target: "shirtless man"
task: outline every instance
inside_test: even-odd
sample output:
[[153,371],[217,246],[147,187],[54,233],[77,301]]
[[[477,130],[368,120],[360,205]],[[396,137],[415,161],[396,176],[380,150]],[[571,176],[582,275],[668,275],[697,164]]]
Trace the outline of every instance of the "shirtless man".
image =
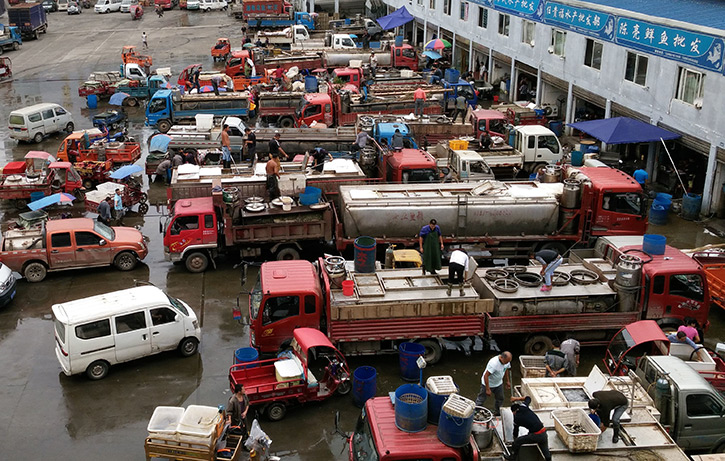
[[280,175],[280,165],[276,154],[272,154],[271,158],[266,164],[266,187],[269,198],[271,200],[278,198],[281,194],[278,183]]

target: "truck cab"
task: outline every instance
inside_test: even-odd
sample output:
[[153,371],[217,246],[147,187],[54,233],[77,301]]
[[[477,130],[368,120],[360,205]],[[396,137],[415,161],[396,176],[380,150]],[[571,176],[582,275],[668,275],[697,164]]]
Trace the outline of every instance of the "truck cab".
[[[184,261],[191,272],[203,272],[210,261],[207,255],[208,251],[216,249],[218,245],[217,222],[217,217],[214,209],[212,196],[203,198],[185,199],[177,201],[173,208],[173,213],[168,217],[163,229],[164,257],[166,261]],[[199,265],[203,265],[203,269],[199,270]]]
[[471,181],[475,182],[483,180],[495,179],[490,167],[482,156],[477,152],[470,150],[456,150],[448,148],[448,159],[443,159],[446,166],[450,169],[451,179],[460,182],[467,182]]
[[668,431],[673,440],[685,451],[703,450],[721,453],[725,450],[725,399],[696,371],[679,358],[671,356],[648,356],[642,358],[636,373],[640,381],[654,399],[656,407],[661,413],[660,422]]
[[374,397],[366,401],[349,442],[349,461],[394,461],[415,460],[438,461],[479,461],[479,450],[473,439],[466,446],[459,448],[450,447],[442,443],[437,436],[437,426],[429,425],[422,431],[414,433],[405,432],[397,428],[395,424],[395,411],[390,397]]
[[306,93],[303,97],[298,108],[295,113],[296,117],[295,126],[300,128],[303,124],[309,127],[313,122],[322,123],[328,126],[333,126],[335,121],[333,115],[332,100],[329,94],[321,93]]
[[311,13],[305,12],[295,12],[294,15],[295,20],[295,24],[304,26],[309,30],[315,30],[315,19]]
[[244,76],[244,67],[247,59],[251,59],[254,63],[254,56],[253,51],[249,49],[239,50],[232,51],[230,56],[225,65],[225,72],[229,77]]
[[400,130],[403,137],[404,148],[418,149],[418,146],[412,136],[410,127],[405,123],[394,122],[396,123],[381,122],[374,125],[372,136],[379,144],[384,143],[391,146],[392,138],[396,130]]
[[499,111],[487,109],[480,109],[471,111],[469,119],[473,127],[473,135],[477,140],[486,129],[491,136],[496,136],[505,137],[508,131],[507,127],[508,121],[504,114]]
[[14,26],[5,26],[0,23],[0,51],[5,48],[17,50],[22,44],[22,36],[19,28]]
[[144,69],[137,63],[127,63],[121,65],[121,75],[125,78],[129,80],[143,82],[147,81],[148,77]]
[[535,171],[537,166],[544,164],[549,164],[560,163],[562,156],[562,149],[558,139],[554,133],[547,128],[537,125],[527,125],[514,127],[515,133],[514,149],[518,152],[521,153],[525,164],[535,165],[531,171]]
[[384,154],[385,167],[385,181],[389,183],[432,183],[439,182],[439,175],[435,159],[428,153],[419,149],[409,148],[405,148],[397,151],[390,151]]
[[337,83],[350,84],[359,89],[361,82],[364,78],[362,68],[356,68],[344,67],[342,68],[337,68],[333,69],[332,74],[333,82]]
[[414,47],[408,44],[404,44],[400,46],[391,46],[391,63],[394,68],[406,68],[414,71],[418,71],[420,67],[419,57]]
[[330,42],[330,46],[334,49],[338,50],[341,49],[356,49],[357,46],[349,34],[332,34]]
[[442,81],[444,89],[449,90],[445,94],[445,98],[449,105],[454,103],[459,95],[463,95],[468,105],[474,109],[478,103],[476,92],[472,84],[464,80],[460,79],[458,83],[451,83],[446,81]]

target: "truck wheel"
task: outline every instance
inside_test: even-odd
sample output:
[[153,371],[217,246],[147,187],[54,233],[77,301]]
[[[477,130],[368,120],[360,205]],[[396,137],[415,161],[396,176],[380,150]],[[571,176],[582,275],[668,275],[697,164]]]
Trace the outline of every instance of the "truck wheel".
[[270,421],[275,422],[282,420],[286,414],[286,405],[281,402],[276,402],[269,405],[266,409],[266,416]]
[[114,266],[118,269],[122,271],[129,271],[135,268],[137,264],[137,260],[136,256],[129,252],[125,251],[117,255],[114,259]]
[[140,203],[138,209],[138,213],[141,214],[145,214],[148,212],[149,208],[148,204],[146,203]]
[[90,179],[85,179],[83,182],[83,187],[88,190],[92,190],[94,187],[95,186],[93,181]]
[[87,368],[85,372],[86,376],[91,380],[100,380],[104,378],[108,375],[110,368],[108,362],[102,360],[98,360],[91,363]]
[[72,122],[70,122],[66,125],[65,130],[69,134],[73,132],[74,128],[74,123]]
[[164,134],[168,132],[171,127],[171,123],[167,120],[160,120],[157,125],[160,132]]
[[185,338],[180,342],[178,349],[180,354],[184,357],[190,357],[198,352],[198,341],[194,338]]
[[440,344],[437,340],[433,339],[427,339],[423,340],[417,341],[419,344],[425,347],[425,353],[423,357],[429,365],[435,364],[439,362],[442,356],[442,349]]
[[18,210],[23,210],[27,207],[28,203],[26,199],[17,199],[13,200],[13,206]]
[[15,51],[19,50],[20,46],[19,42],[13,42],[13,50]]
[[527,340],[524,346],[524,352],[529,355],[534,355],[541,356],[545,355],[545,353],[553,348],[553,344],[552,340],[548,336],[542,335],[534,336]]
[[139,203],[146,203],[148,200],[148,194],[144,192],[139,196],[138,202],[139,200]]
[[294,121],[292,118],[288,117],[282,117],[278,122],[280,128],[290,128],[294,127]]
[[36,133],[33,139],[35,143],[41,143],[43,140],[43,134],[39,132],[37,133]]
[[205,271],[208,267],[209,263],[209,259],[207,255],[201,252],[193,252],[186,258],[185,263],[187,270],[192,273],[200,273]]
[[23,274],[27,281],[33,283],[43,281],[47,274],[47,270],[44,264],[37,262],[32,262],[27,264],[23,272]]
[[300,259],[300,254],[298,250],[293,247],[289,246],[283,248],[276,253],[276,259],[280,261],[283,260],[296,260]]
[[138,100],[134,97],[127,97],[124,101],[128,107],[136,107],[138,104]]

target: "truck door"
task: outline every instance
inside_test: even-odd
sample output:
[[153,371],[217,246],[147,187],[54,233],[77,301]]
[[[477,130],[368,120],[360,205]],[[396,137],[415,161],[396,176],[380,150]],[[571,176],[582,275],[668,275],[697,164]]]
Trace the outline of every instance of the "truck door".
[[686,273],[682,274],[671,274],[666,276],[667,282],[667,297],[662,304],[665,306],[664,317],[673,316],[679,318],[690,317],[694,317],[701,321],[706,321],[706,318],[702,319],[699,313],[703,311],[705,296],[705,291],[704,282],[700,274]]
[[198,245],[203,243],[203,238],[199,226],[199,215],[187,215],[185,216],[176,216],[169,227],[170,242],[169,247],[171,252],[176,253],[182,253],[185,248],[192,245]]
[[50,265],[50,269],[59,269],[74,266],[76,261],[75,253],[75,249],[72,244],[70,232],[58,232],[51,235],[50,242],[50,246],[48,249],[48,256]]
[[261,350],[273,350],[277,348],[287,339],[292,338],[294,329],[301,327],[316,327],[316,324],[309,325],[305,325],[300,315],[300,297],[294,296],[279,296],[266,298],[262,311],[262,332],[261,336],[258,340]]
[[202,244],[215,244],[217,241],[216,219],[215,214],[212,213],[204,215],[204,226],[202,232]]
[[543,162],[550,163],[559,161],[561,158],[561,149],[557,138],[553,135],[538,135],[536,138],[535,158],[533,155],[530,159],[527,151],[524,161],[529,162],[537,162],[535,163]]
[[679,416],[679,433],[675,440],[682,447],[687,450],[712,450],[722,437],[725,432],[725,405],[722,399],[711,393],[695,391],[685,396],[680,394],[679,398],[684,400],[684,405],[680,401],[680,411],[684,413]]
[[150,319],[146,319],[150,321],[151,345],[151,349],[153,353],[175,349],[185,334],[184,323],[181,315],[168,307],[159,307],[150,309]]
[[116,358],[118,362],[122,362],[131,360],[146,356],[151,354],[151,342],[146,317],[145,309],[131,313],[116,316],[112,319],[115,327],[115,344]]
[[642,215],[643,211],[643,204],[641,194],[633,192],[617,192],[604,190],[599,201],[598,211],[596,209],[595,226],[593,232],[599,235],[605,234],[610,235],[631,235],[638,229],[633,229],[633,226],[639,227],[639,223],[646,224]]
[[76,246],[75,260],[77,264],[90,266],[97,265],[110,265],[112,261],[111,258],[111,250],[106,240],[93,232],[87,231],[75,231],[74,235]]

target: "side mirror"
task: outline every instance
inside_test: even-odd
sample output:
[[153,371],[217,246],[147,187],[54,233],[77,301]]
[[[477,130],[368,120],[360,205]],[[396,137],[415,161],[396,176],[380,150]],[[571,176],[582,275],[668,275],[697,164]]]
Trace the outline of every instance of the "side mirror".
[[101,246],[105,246],[107,243],[105,239],[101,239],[100,241],[99,239],[99,245]]
[[160,219],[159,222],[159,233],[162,234],[163,234],[163,224]]
[[181,316],[180,314],[176,314],[174,318],[175,323],[176,322],[180,322],[181,320]]

